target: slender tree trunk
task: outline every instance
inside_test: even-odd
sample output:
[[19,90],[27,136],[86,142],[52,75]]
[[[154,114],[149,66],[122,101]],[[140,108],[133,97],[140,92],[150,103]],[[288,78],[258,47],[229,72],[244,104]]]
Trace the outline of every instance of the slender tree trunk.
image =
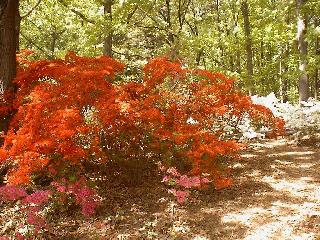
[[167,11],[166,20],[168,27],[168,41],[171,46],[173,46],[174,40],[175,42],[174,36],[172,30],[171,13],[170,0],[166,0],[165,3],[166,1],[166,9]]
[[223,63],[223,48],[221,38],[221,33],[222,31],[220,25],[221,24],[220,21],[220,2],[221,1],[217,0],[215,2],[216,19],[216,20],[218,36],[218,48],[219,46],[221,56],[220,57],[222,61],[222,65]]
[[[314,76],[315,74],[314,85],[315,89],[314,94],[315,99],[317,99],[319,98],[320,90],[319,72],[319,67],[317,66],[315,70]],[[320,42],[319,44],[320,38],[318,37],[316,38],[315,47],[315,52],[317,57],[319,57],[320,55]],[[319,19],[316,19],[315,25],[316,25],[315,27],[319,26]]]
[[[238,31],[235,31],[234,35],[236,42],[237,49],[235,51],[235,58],[234,62],[235,66],[234,67],[237,73],[240,74],[241,70],[241,58],[240,45],[238,37]],[[238,16],[238,11],[236,9],[236,5],[233,5],[232,8],[233,16],[234,26],[234,30],[236,30],[237,29],[239,24],[238,20],[239,14]]]
[[197,51],[196,58],[196,65],[199,66],[200,64],[201,58],[204,52],[204,50],[202,47],[201,49]]
[[0,17],[1,19],[3,15],[7,6],[8,1],[0,1]]
[[282,53],[281,51],[281,58],[279,64],[279,70],[280,88],[280,96],[281,100],[283,103],[288,101],[288,93],[287,95],[288,89],[288,83],[286,74],[288,71],[288,69],[285,63],[285,57],[287,54],[287,48],[283,58]]
[[297,30],[298,48],[300,56],[299,65],[300,74],[299,79],[299,100],[300,102],[305,101],[307,101],[309,97],[309,87],[308,76],[306,71],[307,63],[307,44],[305,38],[307,27],[307,25],[306,16],[303,16],[301,9],[306,1],[307,0],[297,0],[297,13],[298,17],[297,22]]
[[319,71],[318,67],[315,71],[315,77],[314,88],[315,86],[314,97],[315,99],[319,99],[319,91],[320,87],[319,80]]
[[54,30],[51,35],[50,51],[50,54],[49,59],[54,59],[55,57],[55,53],[56,43],[58,39],[58,35],[56,31]]
[[[111,30],[110,30],[108,34],[104,40],[104,52],[103,50],[104,55],[111,57],[112,57],[113,34]],[[112,20],[112,0],[105,0],[104,5],[104,14],[108,16],[111,22]]]
[[247,85],[249,92],[250,95],[254,94],[253,93],[253,53],[252,46],[251,29],[249,17],[249,6],[247,1],[246,0],[241,3],[241,10],[243,17],[244,23],[245,39],[247,64]]
[[265,42],[261,41],[260,46],[260,56],[261,62],[260,67],[263,67],[265,62],[264,61],[264,43]]
[[281,72],[281,81],[280,86],[281,98],[282,102],[287,102],[288,100],[288,87],[289,89],[287,76],[288,72],[288,63],[286,63],[287,58],[288,60],[289,54],[289,48],[288,44],[286,44],[285,49],[284,55],[281,58],[281,62],[282,62],[280,70]]

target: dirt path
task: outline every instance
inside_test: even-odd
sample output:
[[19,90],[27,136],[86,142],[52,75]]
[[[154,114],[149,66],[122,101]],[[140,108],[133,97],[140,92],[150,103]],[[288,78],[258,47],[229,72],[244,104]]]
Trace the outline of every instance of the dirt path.
[[81,223],[77,225],[74,235],[70,234],[64,239],[99,239],[95,236],[106,236],[101,239],[192,239],[197,240],[218,239],[226,240],[232,239],[261,240],[265,239],[284,240],[320,239],[320,150],[315,147],[301,147],[291,144],[284,140],[278,140],[257,144],[253,144],[250,149],[243,153],[243,160],[233,163],[235,184],[229,189],[217,191],[212,189],[201,192],[194,193],[192,199],[185,205],[178,205],[167,193],[163,185],[159,184],[159,179],[155,178],[153,182],[146,182],[137,187],[110,186],[112,190],[106,194],[105,208],[110,217],[101,216],[88,226]]
[[115,181],[111,183],[105,179],[100,180],[100,188],[105,189],[100,193],[104,198],[103,206],[95,219],[85,220],[81,216],[70,213],[69,217],[63,217],[53,216],[53,229],[43,237],[36,239],[121,239],[159,239],[228,240],[232,239],[259,240],[269,239],[276,240],[320,239],[320,149],[316,147],[300,147],[282,140],[253,144],[243,155],[243,159],[232,163],[234,167],[233,176],[235,180],[233,187],[223,190],[217,191],[210,189],[199,192],[194,192],[189,202],[183,205],[177,204],[161,182],[161,176],[154,175],[147,181],[142,181],[138,185],[130,187],[126,182]]
[[[263,144],[255,144],[251,150],[243,154],[244,161],[235,165],[238,169],[237,174],[239,177],[238,190],[241,197],[237,197],[233,202],[234,205],[230,208],[224,207],[224,212],[220,220],[227,225],[234,223],[235,228],[235,232],[243,228],[245,232],[236,234],[234,239],[316,239],[320,237],[320,150],[314,147],[299,147],[284,140],[277,141],[270,141]],[[223,236],[221,239],[228,239]]]

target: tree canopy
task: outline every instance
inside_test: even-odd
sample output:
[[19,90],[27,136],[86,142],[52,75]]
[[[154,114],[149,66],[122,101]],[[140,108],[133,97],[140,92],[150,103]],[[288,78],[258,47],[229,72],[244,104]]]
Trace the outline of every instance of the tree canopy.
[[[320,3],[315,0],[304,1],[284,0],[279,1],[243,0],[214,1],[200,0],[152,0],[146,1],[136,0],[106,1],[90,0],[86,1],[62,0],[24,0],[19,4],[22,17],[21,27],[20,48],[32,49],[40,56],[51,58],[63,57],[69,49],[85,56],[95,56],[103,53],[106,38],[112,37],[112,55],[125,63],[129,63],[128,70],[138,72],[138,68],[148,59],[152,57],[165,54],[182,59],[185,64],[191,67],[197,66],[208,70],[219,71],[235,77],[239,79],[238,84],[253,94],[264,95],[272,91],[284,100],[298,100],[298,79],[301,74],[299,68],[299,59],[305,58],[305,70],[308,77],[308,86],[311,96],[317,97],[319,93],[319,15]],[[306,28],[303,32],[303,38],[307,45],[306,55],[300,51],[297,34],[299,22],[305,22]],[[105,8],[108,1],[112,5],[109,11]]]

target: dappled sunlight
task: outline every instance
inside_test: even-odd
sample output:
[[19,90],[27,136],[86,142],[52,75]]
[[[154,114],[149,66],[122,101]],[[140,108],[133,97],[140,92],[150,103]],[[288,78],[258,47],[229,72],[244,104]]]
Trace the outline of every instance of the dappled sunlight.
[[298,231],[301,223],[311,216],[320,216],[320,207],[315,203],[308,203],[298,204],[288,203],[280,201],[272,202],[270,208],[254,207],[226,214],[220,219],[224,223],[236,223],[244,225],[248,228],[248,234],[244,239],[248,240],[263,239],[312,239],[316,235],[313,233],[307,233]]
[[261,153],[265,153],[267,151],[264,149],[259,149],[261,150],[257,150],[254,152]]
[[[244,197],[241,202],[248,200],[248,205],[237,207],[228,208],[221,217],[221,222],[227,228],[228,225],[238,226],[238,229],[246,229],[245,235],[238,239],[253,240],[259,239],[272,240],[284,239],[286,240],[297,239],[302,240],[316,239],[319,237],[320,221],[320,208],[319,153],[316,148],[304,147],[288,145],[288,141],[282,140],[268,142],[264,145],[259,143],[255,145],[254,152],[245,153],[241,156],[248,160],[245,167],[247,179],[256,183],[269,185],[271,189],[257,192],[252,192],[248,198]],[[213,208],[210,212],[214,213]]]
[[[311,160],[311,156],[298,156],[300,157],[295,157],[295,160],[302,160],[303,161],[307,160]],[[314,165],[314,164],[313,163],[313,165]]]
[[319,188],[320,188],[320,184],[317,184],[311,181],[307,178],[291,179],[278,179],[273,176],[265,176],[260,180],[263,182],[267,183],[273,188],[278,191],[282,191],[286,194],[296,197],[304,198],[310,200],[319,201],[320,197],[320,193]]
[[244,168],[245,166],[245,164],[237,163],[232,166],[233,169],[240,168]]
[[202,236],[196,236],[191,240],[209,240],[209,238]]
[[262,172],[259,170],[254,170],[249,174],[247,175],[251,177],[256,177],[261,176]]
[[280,139],[276,140],[271,140],[266,142],[260,143],[256,143],[252,144],[253,146],[257,147],[268,148],[266,149],[272,148],[279,147],[283,146],[287,144],[287,141],[284,139]]
[[241,154],[241,157],[248,158],[253,158],[257,156],[256,154],[250,154],[246,153],[248,154]]
[[244,225],[250,226],[254,222],[254,218],[263,214],[268,213],[266,212],[268,211],[263,208],[259,207],[256,207],[252,208],[246,209],[238,213],[231,213],[224,215],[221,219],[222,222],[225,223],[240,223]]
[[313,151],[305,151],[301,152],[297,151],[289,151],[291,152],[286,152],[276,153],[265,155],[268,157],[272,157],[287,156],[303,156],[315,154],[315,152]]
[[292,168],[303,169],[311,169],[316,166],[316,163],[301,163],[297,166],[292,166]]
[[278,159],[274,161],[274,162],[284,165],[291,165],[295,163],[291,161],[279,160]]

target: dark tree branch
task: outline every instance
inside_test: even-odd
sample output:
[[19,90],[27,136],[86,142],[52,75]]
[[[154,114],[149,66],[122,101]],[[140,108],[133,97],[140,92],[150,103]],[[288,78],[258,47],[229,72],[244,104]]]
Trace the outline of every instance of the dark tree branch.
[[58,0],[61,4],[67,8],[72,12],[78,16],[83,20],[87,22],[92,24],[96,24],[96,22],[94,20],[90,19],[87,17],[82,13],[75,9],[69,7],[67,3],[63,0]]
[[138,8],[138,6],[136,5],[132,12],[129,13],[127,17],[127,22],[126,20],[127,24],[129,24],[131,19],[135,13]]
[[20,19],[28,17],[34,10],[38,7],[42,0],[38,0],[38,1],[34,6],[32,9],[29,9],[31,10],[24,15],[20,17],[22,18]]
[[136,57],[141,59],[145,59],[146,58],[142,56],[137,54],[131,54],[123,53],[113,50],[111,51],[116,54],[121,55],[128,57]]
[[167,29],[158,27],[159,26],[145,26],[138,24],[134,24],[135,27],[147,29],[156,29],[162,31],[167,31]]
[[179,0],[178,11],[178,20],[179,18],[180,32],[182,29],[185,21],[185,17],[188,11],[191,0],[187,0],[182,3],[181,0]]
[[196,25],[194,26],[192,26],[190,22],[186,20],[185,21],[186,23],[189,27],[193,35],[198,36],[198,30]]
[[21,32],[20,35],[27,41],[38,49],[44,53],[45,53],[46,56],[50,56],[49,55],[48,51],[43,48],[33,41],[32,39],[25,35]]
[[[140,10],[149,18],[153,21],[156,25],[161,26],[161,24],[159,24],[159,23],[155,18],[150,15],[140,7],[138,7],[139,9]],[[162,27],[158,27],[160,28]]]

